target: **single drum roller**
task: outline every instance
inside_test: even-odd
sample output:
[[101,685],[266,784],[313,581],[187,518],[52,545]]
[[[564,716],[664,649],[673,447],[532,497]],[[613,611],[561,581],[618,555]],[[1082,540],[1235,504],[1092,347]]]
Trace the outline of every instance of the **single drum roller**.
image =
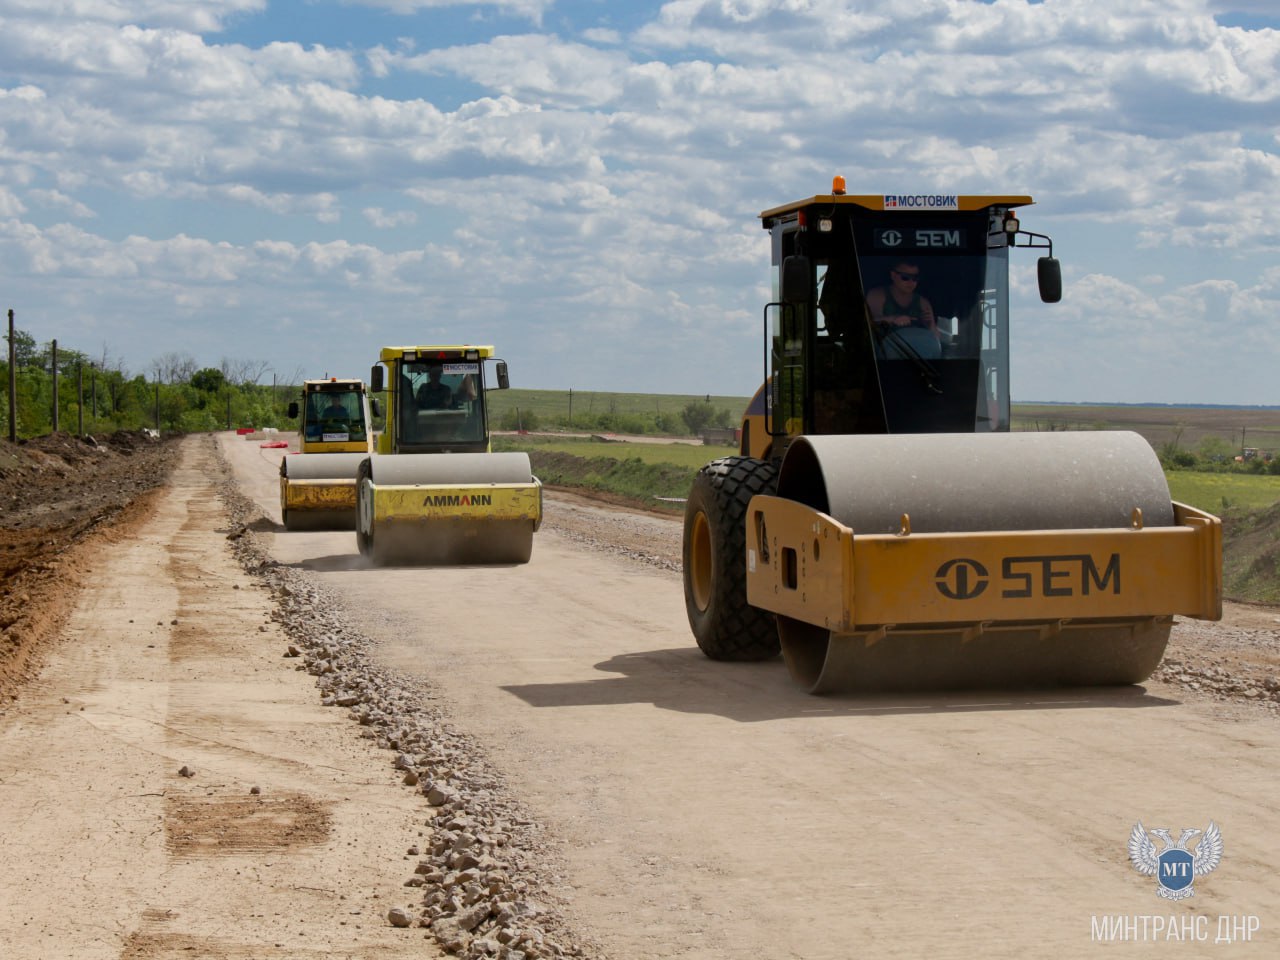
[[368,458],[359,466],[357,491],[357,540],[360,551],[378,564],[402,563],[432,565],[526,563],[531,557],[533,535],[541,523],[542,484],[533,476],[527,453],[403,454]]
[[776,613],[782,653],[795,680],[811,692],[1138,683],[1150,676],[1164,652],[1174,614],[1201,615],[1218,600],[1195,589],[1213,560],[1215,526],[1202,522],[1203,515],[1172,502],[1160,464],[1142,436],[1126,432],[801,437],[791,444],[779,470],[777,497],[754,497],[747,511],[748,600]]
[[1221,618],[1221,526],[1217,518],[1171,501],[1159,464],[1144,439],[1129,433],[1012,433],[1011,359],[1011,261],[1021,251],[1037,250],[1037,288],[1044,304],[1062,300],[1062,273],[1049,236],[1022,227],[1033,198],[1010,194],[851,194],[838,174],[828,192],[769,208],[759,215],[771,250],[771,301],[764,305],[764,381],[742,416],[738,455],[716,459],[699,470],[686,501],[683,558],[685,605],[694,639],[708,658],[729,661],[768,660],[781,651],[794,677],[810,692],[1141,682],[1163,654],[1174,614],[1214,621]]

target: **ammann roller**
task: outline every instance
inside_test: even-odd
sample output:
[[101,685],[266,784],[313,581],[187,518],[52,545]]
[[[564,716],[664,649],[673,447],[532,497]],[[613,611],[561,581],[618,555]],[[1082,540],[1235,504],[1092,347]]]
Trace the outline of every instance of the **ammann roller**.
[[354,529],[356,512],[356,477],[359,465],[372,451],[371,408],[363,382],[351,379],[329,378],[304,381],[301,401],[290,402],[288,414],[291,419],[301,418],[299,426],[299,453],[283,456],[280,467],[280,502],[283,525],[289,530]]
[[[357,468],[356,534],[358,549],[375,563],[435,564],[526,563],[531,557],[533,536],[542,519],[542,490],[525,453],[494,453],[490,451],[484,363],[494,357],[492,346],[385,347],[371,373],[370,388],[375,394],[386,388],[387,412],[385,428],[378,438],[375,455],[363,459]],[[501,360],[494,360],[498,389],[509,387],[507,364]]]
[[757,660],[782,654],[794,679],[811,692],[1138,683],[1149,677],[1163,655],[1174,615],[1213,620],[1221,617],[1221,532],[1217,518],[1172,501],[1159,462],[1143,438],[1128,432],[1010,433],[1008,257],[1014,247],[1043,248],[1037,271],[1043,301],[1060,299],[1060,272],[1048,237],[1022,230],[1015,210],[1033,202],[1026,196],[850,196],[838,177],[830,193],[765,211],[761,220],[771,235],[775,301],[766,306],[766,382],[745,412],[740,454],[702,468],[686,503],[683,584],[690,623],[700,648],[714,660]]

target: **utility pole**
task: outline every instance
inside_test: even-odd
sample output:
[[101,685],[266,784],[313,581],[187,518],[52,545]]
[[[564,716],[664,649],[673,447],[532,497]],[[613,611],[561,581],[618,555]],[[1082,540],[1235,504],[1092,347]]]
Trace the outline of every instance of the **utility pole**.
[[83,380],[83,366],[82,362],[77,362],[77,404],[78,420],[77,435],[83,437],[84,435],[84,403]]

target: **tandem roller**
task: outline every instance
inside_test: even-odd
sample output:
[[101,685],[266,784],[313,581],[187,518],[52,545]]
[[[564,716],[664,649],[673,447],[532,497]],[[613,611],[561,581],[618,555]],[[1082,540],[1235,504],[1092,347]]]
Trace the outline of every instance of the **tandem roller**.
[[1164,653],[1174,614],[1213,619],[1221,614],[1213,573],[1220,561],[1220,531],[1214,518],[1171,501],[1160,464],[1143,437],[1125,431],[974,436],[942,435],[801,438],[791,445],[779,471],[776,496],[753,497],[746,518],[748,603],[776,614],[781,650],[794,680],[811,692],[1036,686],[1137,684],[1151,675]]

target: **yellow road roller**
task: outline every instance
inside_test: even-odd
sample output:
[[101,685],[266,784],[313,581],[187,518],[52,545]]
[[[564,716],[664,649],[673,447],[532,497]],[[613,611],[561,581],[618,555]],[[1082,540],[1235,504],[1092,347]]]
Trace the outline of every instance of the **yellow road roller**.
[[771,239],[774,299],[765,308],[765,381],[744,414],[739,455],[714,461],[698,472],[686,505],[683,548],[684,590],[689,621],[700,649],[715,660],[763,660],[781,653],[793,678],[810,693],[1133,684],[1148,678],[1163,656],[1174,616],[1220,620],[1222,553],[1219,519],[1172,500],[1159,461],[1143,437],[1124,431],[1010,433],[1009,316],[1011,250],[1040,248],[1037,272],[1042,301],[1061,298],[1061,273],[1049,237],[1023,229],[1018,215],[1030,196],[850,195],[837,177],[830,192],[762,212]]
[[358,549],[376,564],[521,564],[530,560],[533,537],[542,520],[542,487],[532,472],[527,453],[491,453],[486,400],[485,363],[492,360],[498,390],[510,387],[507,363],[495,357],[492,345],[385,347],[371,373],[370,391],[386,393],[387,417],[373,456],[363,458],[357,469],[356,533]]
[[288,415],[292,420],[301,417],[299,427],[299,453],[283,456],[280,467],[280,502],[283,525],[289,530],[312,529],[355,529],[356,477],[359,464],[371,454],[373,437],[370,402],[363,382],[355,379],[326,378],[304,381],[301,400],[289,403]]

